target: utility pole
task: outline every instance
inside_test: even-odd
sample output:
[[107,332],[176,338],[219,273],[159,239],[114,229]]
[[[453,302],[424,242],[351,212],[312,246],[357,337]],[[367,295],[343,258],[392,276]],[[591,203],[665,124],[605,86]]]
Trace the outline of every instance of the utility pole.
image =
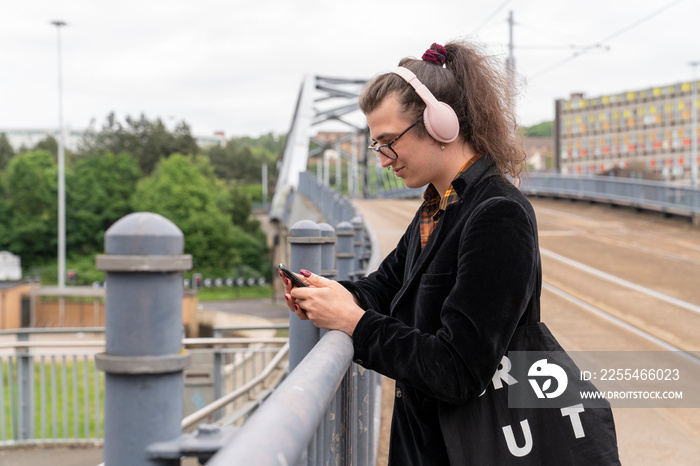
[[692,136],[691,147],[691,187],[698,187],[698,154],[697,150],[698,132],[698,126],[697,115],[698,111],[697,98],[698,100],[697,91],[697,79],[696,70],[700,62],[695,61],[690,63],[693,71],[692,74],[692,95],[691,110],[692,114],[691,119],[691,132]]
[[268,167],[267,163],[263,163],[262,168],[262,190],[263,204],[263,208],[268,209]]
[[513,16],[513,12],[514,11],[510,10],[508,19],[509,29],[509,53],[508,57],[506,61],[506,71],[508,76],[509,86],[509,104],[512,108],[513,102],[513,97],[515,89],[515,62],[513,50],[514,49],[513,34],[513,29],[514,23]]
[[58,288],[62,290],[65,286],[65,260],[66,256],[65,217],[65,147],[63,121],[63,98],[62,65],[61,27],[67,25],[64,21],[57,20],[50,23],[56,27],[57,33],[58,65],[58,87],[59,119],[58,172]]

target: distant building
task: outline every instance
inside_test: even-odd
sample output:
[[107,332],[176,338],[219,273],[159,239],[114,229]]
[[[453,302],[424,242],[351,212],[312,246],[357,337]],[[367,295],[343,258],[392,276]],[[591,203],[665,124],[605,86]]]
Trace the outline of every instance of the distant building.
[[[54,128],[11,128],[13,129],[0,128],[0,133],[5,133],[11,146],[16,151],[23,147],[29,149],[33,147],[48,136],[52,136],[58,141],[60,134],[59,130]],[[65,128],[65,149],[72,151],[77,151],[85,135],[85,130],[73,130]]]
[[[568,100],[557,100],[554,133],[557,171],[563,174],[605,174],[610,173],[688,183],[690,179],[692,130],[691,126],[692,94],[692,82],[676,84],[589,98],[585,98],[583,94],[572,94]],[[700,106],[700,102],[696,102],[696,109]]]
[[196,140],[199,147],[204,148],[216,145],[224,146],[226,143],[226,139],[224,131],[217,131],[211,136],[194,136]]
[[21,258],[7,251],[0,251],[0,281],[16,281],[22,279]]
[[528,168],[534,171],[542,171],[552,169],[554,165],[554,139],[551,137],[525,137],[522,142],[526,155],[526,161]]
[[364,134],[352,133],[345,131],[321,131],[316,134],[315,139],[317,143],[326,145],[337,148],[339,147],[342,152],[357,157],[361,157],[361,154],[364,152],[366,143]]

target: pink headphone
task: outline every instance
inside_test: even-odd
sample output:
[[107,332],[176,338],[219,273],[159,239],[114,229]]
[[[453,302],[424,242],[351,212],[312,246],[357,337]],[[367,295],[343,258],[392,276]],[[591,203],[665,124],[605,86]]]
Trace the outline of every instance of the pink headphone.
[[456,114],[452,108],[446,103],[438,101],[426,86],[420,82],[413,72],[404,67],[399,67],[390,72],[398,75],[414,88],[416,92],[426,105],[424,112],[423,119],[426,128],[429,134],[437,141],[443,143],[449,143],[454,141],[457,137],[459,133],[459,122]]

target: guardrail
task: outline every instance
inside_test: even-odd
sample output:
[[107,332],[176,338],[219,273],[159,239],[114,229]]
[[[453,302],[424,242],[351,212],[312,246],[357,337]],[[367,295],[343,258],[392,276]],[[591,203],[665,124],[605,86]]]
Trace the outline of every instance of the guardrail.
[[[354,254],[355,263],[347,276],[339,272],[338,277],[360,277],[376,269],[381,261],[381,252],[375,235],[349,200],[337,193],[317,179],[311,172],[303,172],[298,175],[300,180],[298,194],[304,196],[307,200],[321,215],[327,224],[336,225],[339,243],[350,231],[354,232],[353,247],[349,252],[339,251],[339,265],[345,254]],[[409,190],[414,194],[419,190]],[[398,198],[407,194],[397,194]]]
[[[94,365],[94,355],[105,350],[104,328],[48,328],[44,329],[21,329],[0,331],[0,446],[46,443],[92,443],[102,441],[104,430],[103,424],[104,376]],[[185,405],[192,405],[191,399],[216,400],[219,393],[240,393],[228,402],[197,413],[198,419],[232,424],[245,419],[269,394],[264,391],[274,387],[281,378],[286,374],[287,338],[268,337],[262,338],[220,337],[214,338],[190,338],[182,340],[182,345],[200,365],[191,367],[185,371]],[[261,327],[224,327],[225,330],[276,330],[279,326]]]
[[588,200],[657,211],[676,215],[687,216],[697,223],[700,216],[700,189],[691,187],[662,182],[607,176],[578,176],[538,173],[531,173],[524,181],[520,189],[527,194],[534,195],[560,197]]
[[[68,442],[74,443],[93,442],[102,438],[102,424],[103,376],[94,366],[93,356],[104,344],[104,340],[52,340],[30,341],[31,330],[1,331],[0,338],[0,445],[28,444],[48,441],[53,443]],[[65,336],[72,329],[62,329],[57,332],[36,332],[44,337],[53,333]],[[95,329],[86,329],[88,333],[100,332]]]

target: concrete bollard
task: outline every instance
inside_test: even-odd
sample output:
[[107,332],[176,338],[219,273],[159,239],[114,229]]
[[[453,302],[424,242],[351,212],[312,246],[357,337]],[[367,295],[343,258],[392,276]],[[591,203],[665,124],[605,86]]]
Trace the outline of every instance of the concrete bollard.
[[[308,220],[302,220],[295,223],[290,230],[288,241],[290,245],[290,261],[289,268],[297,274],[302,268],[317,274],[321,274],[321,247],[324,241],[321,235],[321,229],[315,222]],[[318,328],[314,326],[312,322],[307,320],[302,321],[294,314],[290,314],[290,335],[289,368],[290,373],[298,365],[319,340],[320,336]]]
[[[325,242],[321,227],[311,220],[301,220],[292,226],[288,240],[290,244],[290,269],[297,274],[302,268],[320,275],[322,268],[322,246]],[[290,328],[289,371],[291,372],[301,363],[304,358],[318,342],[320,338],[320,330],[309,320],[302,321],[295,314],[290,314]],[[305,457],[308,464],[316,464],[321,446],[318,433],[322,432],[320,427],[308,448]]]
[[337,280],[350,280],[352,279],[354,259],[354,228],[352,224],[346,221],[344,221],[337,224],[336,234],[337,238],[336,258],[337,268]]
[[[336,243],[336,236],[335,231],[332,226],[326,223],[320,223],[321,235],[324,241],[321,247],[321,276],[332,280],[336,278],[336,255],[335,251]],[[332,454],[332,429],[331,425],[332,421],[329,416],[324,416],[317,431],[316,454],[316,464],[326,464],[328,459],[330,459]],[[319,333],[321,338],[329,331],[321,328]],[[331,402],[328,413],[334,412],[333,401]]]
[[104,454],[105,466],[180,465],[180,460],[155,460],[146,458],[145,451],[151,443],[173,439],[181,434],[180,422],[183,416],[184,383],[183,372],[189,363],[189,356],[181,349],[182,325],[183,271],[191,268],[192,257],[183,254],[184,236],[175,224],[160,215],[140,212],[127,215],[110,227],[105,234],[105,254],[96,258],[97,269],[106,271],[106,311],[105,316],[106,352],[95,356],[97,368],[105,371],[104,428],[105,435]]
[[317,225],[321,231],[321,236],[324,241],[321,247],[321,275],[326,278],[335,279],[337,271],[336,266],[335,248],[336,242],[336,233],[332,226],[326,223],[321,223]]
[[364,275],[364,272],[362,263],[364,246],[363,243],[363,221],[359,215],[350,219],[354,229],[354,268],[353,273],[354,279],[358,279]]

